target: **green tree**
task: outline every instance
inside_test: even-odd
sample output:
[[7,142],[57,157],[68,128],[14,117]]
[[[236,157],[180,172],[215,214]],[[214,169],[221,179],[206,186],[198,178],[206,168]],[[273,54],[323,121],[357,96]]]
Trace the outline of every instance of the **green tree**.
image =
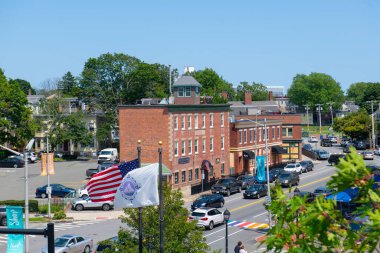
[[355,187],[359,187],[359,193],[357,197],[353,199],[353,202],[361,207],[354,214],[362,218],[369,218],[357,230],[353,230],[351,221],[346,219],[343,214],[339,209],[336,201],[324,199],[324,196],[319,196],[315,201],[310,203],[306,201],[306,197],[302,198],[297,196],[290,198],[286,196],[280,187],[276,188],[276,198],[273,198],[269,209],[275,218],[276,223],[269,231],[265,241],[268,251],[281,252],[284,248],[291,252],[373,252],[378,244],[380,236],[380,194],[379,189],[373,189],[374,182],[370,171],[366,166],[362,157],[353,150],[347,157],[347,161],[343,160],[337,165],[337,173],[328,183],[329,187],[342,191],[348,188]]
[[31,110],[27,107],[28,103],[26,95],[22,90],[18,82],[9,83],[6,78],[2,70],[0,68],[0,139],[0,143],[4,143],[6,142],[19,149],[23,148],[28,140],[34,136],[34,132],[36,128],[36,124],[31,116]]
[[342,118],[338,118],[334,119],[334,122],[333,127],[334,131],[342,132],[344,132],[342,133],[355,139],[367,139],[371,130],[371,119],[367,112],[363,109],[362,109],[357,112],[353,112],[349,114]]
[[59,88],[65,96],[69,96],[76,97],[78,96],[80,92],[79,85],[76,79],[72,74],[70,71],[66,73],[58,83],[58,86]]
[[221,92],[227,92],[229,100],[231,100],[235,97],[234,90],[232,84],[223,79],[223,77],[217,74],[214,70],[210,68],[205,68],[207,69],[197,71],[190,73],[202,86],[201,87],[200,92],[202,96],[213,96],[213,103],[227,103],[221,96]]
[[[372,100],[375,101],[379,101],[380,99],[380,83],[374,83],[361,82],[357,83],[351,84],[347,91],[347,97],[348,99],[353,101],[358,105],[361,107],[366,109],[368,113],[371,113],[371,106],[368,102]],[[374,110],[378,110],[378,104],[374,102]]]
[[263,101],[268,100],[268,92],[266,86],[262,84],[253,82],[251,86],[248,82],[241,82],[238,86],[237,88],[236,97],[237,100],[242,101],[244,100],[244,96],[245,92],[250,92],[252,97],[253,102],[254,101]]
[[[204,237],[201,229],[196,227],[196,223],[193,221],[188,223],[188,210],[183,206],[182,193],[178,190],[173,190],[165,184],[163,188],[164,202],[164,232],[165,252],[181,252],[196,253],[207,252],[209,248]],[[143,208],[142,218],[143,224],[143,236],[145,251],[148,253],[147,244],[153,252],[159,252],[159,217],[158,206],[149,207]],[[124,246],[122,242],[114,246],[122,252],[138,252],[138,236],[136,232],[138,229],[138,209],[124,209],[125,216],[122,218],[122,222],[126,223],[130,229],[121,229],[119,232],[119,237],[124,238],[128,238],[129,244]]]
[[[322,104],[326,105],[328,103],[333,102],[333,108],[340,109],[344,101],[344,94],[339,83],[336,81],[329,75],[322,73],[311,73],[310,75],[298,74],[294,77],[292,84],[288,90],[288,95],[290,102],[294,104],[299,106],[303,106],[307,104],[312,107],[315,107],[316,104]],[[323,108],[326,110],[329,108],[325,107]]]
[[35,89],[34,88],[33,89],[31,85],[28,81],[21,79],[10,79],[9,82],[11,84],[18,83],[18,84],[23,92],[27,95],[28,95],[30,90],[31,94],[31,95],[35,95],[36,93]]

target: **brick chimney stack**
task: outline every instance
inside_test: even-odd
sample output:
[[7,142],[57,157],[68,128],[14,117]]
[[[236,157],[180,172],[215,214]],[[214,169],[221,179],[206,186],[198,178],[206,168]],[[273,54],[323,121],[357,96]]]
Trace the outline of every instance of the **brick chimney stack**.
[[268,99],[269,101],[273,101],[273,93],[274,92],[270,91],[268,93]]
[[251,93],[246,91],[244,94],[244,104],[247,105],[252,104],[252,95]]

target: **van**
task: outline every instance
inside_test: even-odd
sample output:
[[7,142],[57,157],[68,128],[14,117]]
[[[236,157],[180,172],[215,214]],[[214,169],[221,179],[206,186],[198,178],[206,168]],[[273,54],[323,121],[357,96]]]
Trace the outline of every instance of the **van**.
[[346,155],[344,154],[331,154],[328,160],[328,163],[331,165],[335,165],[339,163],[339,160],[340,158],[345,159],[346,157]]
[[118,150],[115,148],[107,148],[102,150],[101,150],[98,156],[98,164],[105,162],[117,162],[118,160]]

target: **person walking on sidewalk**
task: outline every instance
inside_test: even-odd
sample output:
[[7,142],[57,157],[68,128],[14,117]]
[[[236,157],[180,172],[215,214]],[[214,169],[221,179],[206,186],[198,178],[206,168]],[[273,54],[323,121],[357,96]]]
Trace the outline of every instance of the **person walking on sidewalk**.
[[247,253],[247,251],[245,249],[244,245],[241,245],[239,253]]
[[238,242],[234,249],[234,253],[240,253],[241,245],[242,247],[242,243],[243,242],[239,241]]

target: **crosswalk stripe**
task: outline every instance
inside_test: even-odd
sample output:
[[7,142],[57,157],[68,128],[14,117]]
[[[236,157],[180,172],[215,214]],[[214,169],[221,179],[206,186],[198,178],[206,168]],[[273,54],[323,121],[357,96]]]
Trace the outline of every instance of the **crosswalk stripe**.
[[251,224],[251,222],[244,222],[238,225],[240,227],[244,227]]
[[261,229],[268,228],[269,226],[268,224],[264,223],[258,223],[243,221],[230,221],[229,220],[228,225],[232,227],[236,227],[244,229]]

